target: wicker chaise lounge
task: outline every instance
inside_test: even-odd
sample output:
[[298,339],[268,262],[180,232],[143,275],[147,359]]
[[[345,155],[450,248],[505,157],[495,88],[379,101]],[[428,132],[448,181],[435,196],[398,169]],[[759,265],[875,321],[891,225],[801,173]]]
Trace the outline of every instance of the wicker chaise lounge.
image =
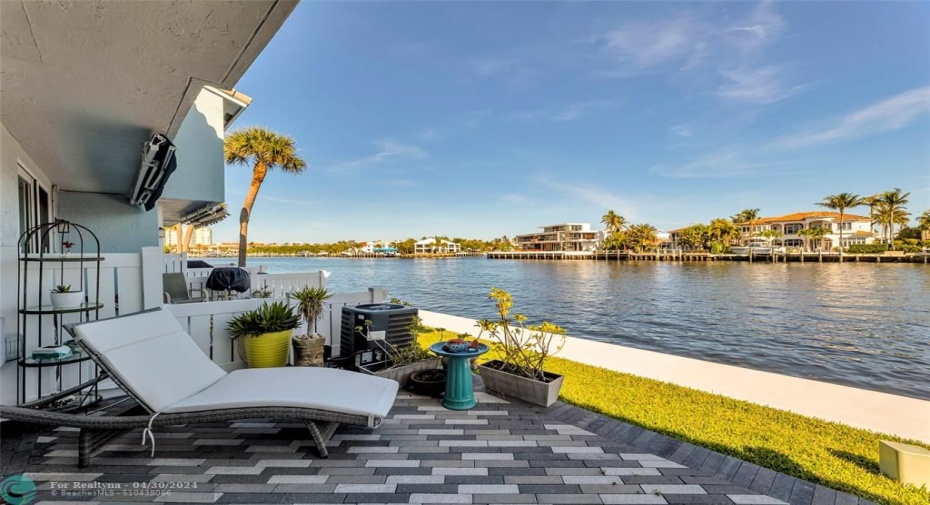
[[0,418],[79,428],[79,466],[85,467],[106,442],[129,429],[144,427],[155,451],[154,428],[194,423],[250,419],[302,420],[306,423],[320,456],[327,457],[326,442],[341,423],[377,428],[394,403],[398,387],[395,381],[337,369],[307,367],[294,367],[236,370],[228,374],[205,355],[170,313],[160,309],[109,319],[72,325],[69,329],[94,360],[149,415],[109,416],[89,416],[50,412],[32,408],[0,407]]

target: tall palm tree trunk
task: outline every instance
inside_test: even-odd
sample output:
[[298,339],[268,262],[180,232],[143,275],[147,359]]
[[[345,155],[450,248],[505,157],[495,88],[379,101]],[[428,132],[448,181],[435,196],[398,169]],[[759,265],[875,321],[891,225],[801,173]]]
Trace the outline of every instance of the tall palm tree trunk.
[[267,166],[263,163],[259,162],[255,164],[253,171],[253,177],[240,214],[240,240],[238,252],[238,267],[246,267],[246,261],[248,226],[252,209],[259,190],[267,172]]
[[190,248],[190,243],[192,238],[193,232],[195,227],[192,225],[188,225],[184,233],[184,237],[181,242],[182,246],[181,251],[184,252],[189,252]]
[[841,257],[843,253],[843,233],[844,213],[843,209],[840,209],[839,237],[839,253]]

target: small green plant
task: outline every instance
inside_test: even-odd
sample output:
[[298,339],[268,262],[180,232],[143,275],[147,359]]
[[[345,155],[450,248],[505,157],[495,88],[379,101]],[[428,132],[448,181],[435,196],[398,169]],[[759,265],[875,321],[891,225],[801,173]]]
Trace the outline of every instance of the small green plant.
[[57,293],[67,293],[72,292],[71,285],[65,285],[61,284],[63,285],[57,285],[52,291],[52,292]]
[[544,366],[547,358],[561,350],[565,340],[565,330],[561,327],[545,321],[538,326],[526,326],[527,316],[519,314],[510,315],[513,304],[512,296],[506,291],[492,287],[488,298],[495,301],[498,316],[497,320],[478,320],[480,330],[479,339],[486,333],[497,343],[502,354],[502,360],[510,367],[507,371],[528,378],[545,381]]
[[299,325],[300,317],[293,308],[282,302],[275,302],[270,304],[266,302],[260,307],[250,311],[243,312],[234,317],[227,326],[231,339],[235,340],[241,337],[256,337],[262,334],[294,329]]
[[267,286],[263,286],[263,287],[253,290],[251,294],[252,298],[272,298],[272,292],[271,288]]
[[323,314],[324,306],[324,302],[333,296],[331,292],[325,287],[318,287],[312,288],[308,286],[304,287],[291,293],[291,297],[297,300],[297,309],[300,314],[308,326],[308,334],[310,331],[310,325],[313,324],[313,332],[316,333],[316,324],[318,320]]

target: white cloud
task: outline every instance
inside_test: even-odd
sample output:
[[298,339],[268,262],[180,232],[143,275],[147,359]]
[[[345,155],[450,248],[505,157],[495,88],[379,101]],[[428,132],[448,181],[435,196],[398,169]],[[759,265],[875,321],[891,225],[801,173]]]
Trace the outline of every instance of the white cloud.
[[427,127],[420,131],[416,136],[422,140],[431,141],[435,140],[436,136],[436,132],[435,129]]
[[374,145],[378,148],[378,152],[369,156],[336,164],[333,169],[337,171],[343,171],[364,168],[384,163],[394,159],[413,160],[419,160],[427,157],[428,153],[420,148],[403,144],[390,139],[375,141]]
[[561,197],[571,197],[588,204],[595,204],[601,208],[613,210],[631,220],[639,219],[638,205],[634,203],[632,199],[611,192],[603,188],[595,186],[574,184],[567,181],[557,180],[547,177],[538,177],[534,181],[539,185],[554,191]]
[[736,146],[731,146],[692,161],[678,165],[662,164],[650,168],[650,173],[675,178],[721,178],[742,177],[752,175],[767,164],[747,160],[743,148]]
[[521,111],[508,114],[506,118],[527,121],[541,120],[546,121],[564,122],[576,120],[593,113],[602,112],[613,108],[617,106],[617,100],[604,100],[600,101],[594,101],[580,102],[557,108]]
[[690,138],[694,135],[694,131],[692,127],[688,125],[675,125],[670,128],[671,132],[680,137],[686,138]]
[[469,61],[467,65],[474,73],[481,77],[488,77],[508,72],[515,67],[515,63],[512,59],[498,58],[482,58]]
[[771,145],[776,148],[787,149],[812,146],[825,143],[841,141],[900,129],[908,126],[922,116],[930,113],[930,86],[908,91],[881,101],[846,116],[835,122],[833,126],[824,129],[812,130],[776,139]]
[[785,84],[785,68],[781,66],[769,66],[767,67],[754,67],[721,71],[721,74],[727,81],[716,88],[716,94],[723,98],[743,102],[764,104],[773,103],[789,97],[803,90],[807,85],[800,85],[790,86]]
[[639,69],[645,69],[679,60],[686,60],[695,56],[698,49],[695,43],[709,36],[709,27],[687,16],[681,16],[677,18],[650,23],[639,21],[628,22],[603,36],[603,49],[621,61]]
[[508,194],[500,196],[500,201],[511,204],[520,205],[526,205],[530,203],[530,200],[527,196],[519,194]]
[[672,18],[653,22],[630,21],[598,38],[602,50],[620,66],[608,74],[624,76],[660,70],[671,69],[680,72],[708,69],[713,72],[714,94],[721,99],[745,103],[767,104],[785,99],[805,89],[806,85],[792,84],[791,65],[766,63],[764,50],[779,39],[787,26],[785,20],[775,12],[771,2],[764,2],[741,18],[731,21],[720,19],[701,19],[692,14],[683,12]]

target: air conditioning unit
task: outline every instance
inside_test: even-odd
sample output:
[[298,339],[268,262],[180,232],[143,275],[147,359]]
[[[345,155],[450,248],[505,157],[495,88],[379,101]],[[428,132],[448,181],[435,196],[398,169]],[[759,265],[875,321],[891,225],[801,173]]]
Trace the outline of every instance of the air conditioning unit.
[[341,330],[339,355],[344,358],[360,351],[378,348],[374,340],[383,340],[396,347],[410,346],[413,342],[413,335],[411,328],[418,313],[418,309],[397,304],[381,303],[383,304],[368,304],[342,308]]
[[176,160],[174,156],[175,146],[166,136],[155,133],[151,140],[144,143],[142,151],[142,162],[133,188],[129,197],[130,205],[143,205],[146,211],[152,210],[155,206],[156,202],[161,195],[168,178],[176,169]]

